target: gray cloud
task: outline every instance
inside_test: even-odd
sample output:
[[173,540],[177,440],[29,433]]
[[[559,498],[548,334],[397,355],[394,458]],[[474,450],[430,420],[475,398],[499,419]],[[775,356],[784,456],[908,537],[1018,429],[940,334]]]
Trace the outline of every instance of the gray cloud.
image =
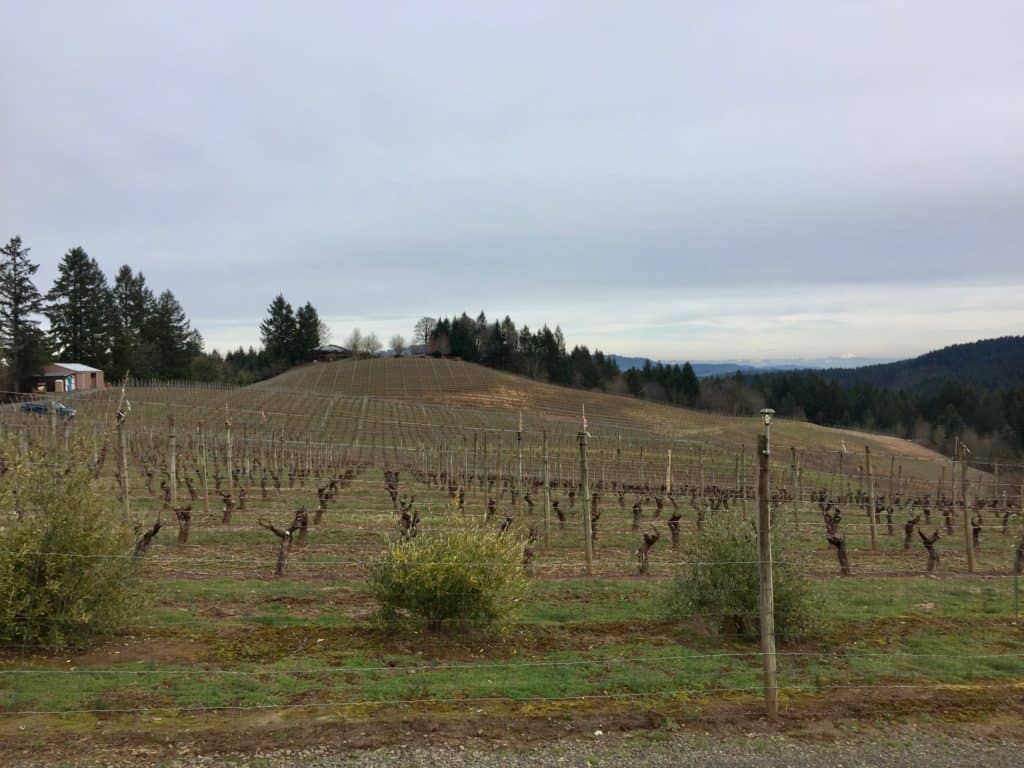
[[[142,269],[155,286],[174,290],[212,345],[254,342],[265,305],[281,289],[295,302],[310,299],[344,331],[354,322],[385,335],[419,314],[485,309],[536,322],[562,322],[569,338],[619,352],[724,358],[770,344],[774,354],[910,353],[960,336],[1020,332],[1021,314],[989,300],[1024,286],[1024,97],[1024,50],[1017,38],[1024,12],[1018,2],[988,2],[983,13],[962,3],[519,3],[500,8],[477,3],[143,3],[3,3],[0,22],[8,33],[0,55],[0,236],[22,233],[48,281],[62,252],[80,243],[110,271],[126,261]],[[942,315],[927,296],[945,295],[964,312]],[[871,305],[873,331],[862,340],[862,311]],[[754,305],[756,322],[739,311]]]

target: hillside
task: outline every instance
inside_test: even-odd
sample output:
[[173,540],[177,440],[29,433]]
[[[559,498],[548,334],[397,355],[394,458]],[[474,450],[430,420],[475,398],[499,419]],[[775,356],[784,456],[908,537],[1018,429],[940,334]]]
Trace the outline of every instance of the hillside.
[[953,380],[960,384],[987,391],[1024,386],[1024,336],[1007,336],[999,338],[953,345],[907,360],[852,369],[831,369],[820,372],[826,377],[846,385],[857,384],[868,384],[879,387],[926,393],[936,391],[946,381]]
[[[418,410],[435,418],[456,416],[454,408],[476,423],[484,412],[507,428],[514,428],[520,411],[528,428],[539,424],[569,428],[577,421],[584,405],[593,436],[608,439],[613,432],[647,433],[669,439],[696,439],[712,443],[753,445],[763,426],[757,417],[737,417],[646,402],[628,396],[564,388],[461,361],[429,358],[379,358],[314,364],[297,368],[241,391],[335,398],[339,400],[370,398],[381,408],[383,399],[403,403],[403,411],[416,404]],[[819,426],[802,422],[778,420],[772,428],[775,445],[833,454],[845,444],[852,452],[867,444],[878,456],[901,455],[930,461],[939,459],[939,455],[911,442],[885,436]]]

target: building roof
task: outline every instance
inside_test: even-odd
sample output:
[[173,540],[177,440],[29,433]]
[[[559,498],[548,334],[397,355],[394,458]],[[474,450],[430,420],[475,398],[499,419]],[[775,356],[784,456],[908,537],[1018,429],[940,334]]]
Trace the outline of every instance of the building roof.
[[317,353],[347,353],[350,351],[339,345],[328,344],[316,346],[313,351]]
[[101,372],[100,369],[77,363],[54,362],[52,366],[60,367],[65,369],[74,373],[84,373]]

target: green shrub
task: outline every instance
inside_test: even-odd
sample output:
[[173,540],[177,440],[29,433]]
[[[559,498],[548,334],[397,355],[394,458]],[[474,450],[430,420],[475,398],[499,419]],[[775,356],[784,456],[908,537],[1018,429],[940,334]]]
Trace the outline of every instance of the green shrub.
[[0,477],[0,644],[47,648],[82,647],[98,636],[118,630],[127,618],[134,593],[131,558],[133,531],[121,522],[121,514],[113,498],[106,496],[81,460],[68,469],[46,464],[46,456],[9,447],[2,450],[5,470]]
[[[701,618],[724,633],[751,639],[759,637],[759,550],[756,530],[752,522],[743,522],[736,514],[716,514],[705,523],[702,532],[692,538],[685,555],[686,565],[672,583],[664,602],[666,617],[670,622]],[[785,534],[780,520],[776,518],[776,527],[773,531],[773,576],[776,637],[782,641],[794,641],[814,636],[822,629],[821,600],[815,593],[812,582],[800,573],[797,566],[788,559],[785,547]]]
[[523,564],[523,549],[526,544],[526,537],[514,527],[502,534],[491,524],[453,512],[423,523],[417,536],[409,540],[391,541],[387,551],[371,565],[371,590],[380,605],[383,618],[389,622],[408,619],[424,623],[433,630],[450,630],[469,623],[481,625],[505,623],[513,617],[526,594],[528,583]]

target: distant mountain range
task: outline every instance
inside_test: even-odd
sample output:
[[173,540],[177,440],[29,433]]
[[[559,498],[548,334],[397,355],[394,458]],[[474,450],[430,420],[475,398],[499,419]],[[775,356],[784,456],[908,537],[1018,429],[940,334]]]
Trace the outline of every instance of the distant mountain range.
[[884,364],[868,365],[850,370],[828,369],[821,374],[844,385],[867,384],[882,388],[934,393],[945,382],[951,380],[963,386],[986,391],[1024,387],[1024,336],[1006,336],[998,338],[948,346],[911,359]]
[[[690,361],[697,376],[701,378],[733,375],[738,371],[746,375],[752,375],[792,370],[813,369],[838,369],[892,362],[892,358],[826,357],[828,358],[801,358],[773,359],[753,361],[717,362]],[[609,355],[623,371],[644,366],[649,358],[614,355]],[[666,360],[660,361],[650,360],[652,364],[659,362],[666,364],[684,364],[684,360]]]
[[[985,391],[1024,387],[1024,336],[1006,336],[998,338],[953,345],[910,359],[861,358],[856,357],[793,359],[726,362],[690,362],[698,377],[728,376],[740,371],[745,377],[799,370],[812,370],[843,385],[869,384],[879,388],[926,392],[936,391],[944,382],[952,380],[962,385]],[[646,358],[611,355],[622,370],[643,367]],[[681,363],[685,361],[660,361],[669,364]]]

